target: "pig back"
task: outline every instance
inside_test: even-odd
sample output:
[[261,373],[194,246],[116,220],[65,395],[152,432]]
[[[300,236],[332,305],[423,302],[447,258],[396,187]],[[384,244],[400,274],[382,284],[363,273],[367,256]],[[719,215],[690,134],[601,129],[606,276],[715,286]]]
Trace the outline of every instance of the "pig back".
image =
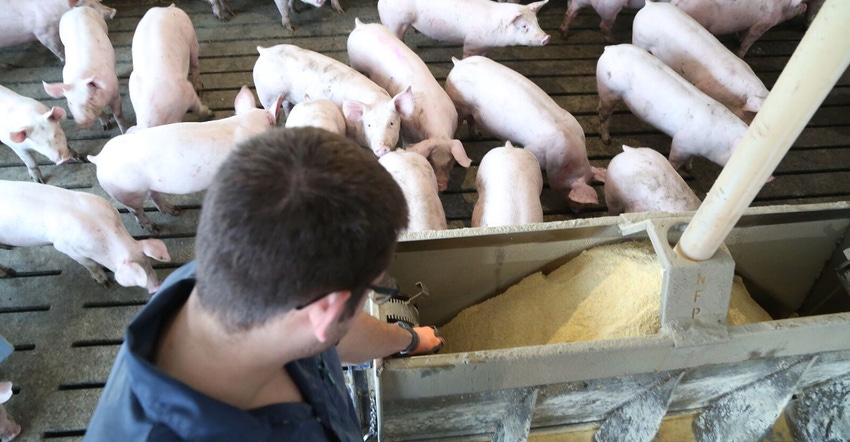
[[168,7],[153,7],[148,10],[139,22],[135,31],[132,44],[133,70],[141,72],[157,72],[165,71],[170,73],[164,77],[169,79],[171,73],[176,73],[179,79],[185,79],[189,70],[189,60],[192,46],[197,44],[197,39],[191,20],[184,11],[173,5]]
[[512,147],[509,143],[507,146],[493,148],[485,154],[478,169],[476,177],[476,185],[479,198],[473,210],[472,225],[476,227],[516,225],[539,222],[543,220],[542,206],[539,197],[543,187],[543,180],[540,166],[535,155],[525,149]]
[[47,35],[51,34],[58,35],[59,23],[63,14],[70,9],[68,0],[21,1],[17,0],[0,0],[0,27],[0,47],[5,47],[36,40],[36,35]]
[[611,215],[638,212],[661,211],[674,213],[697,210],[701,202],[696,195],[673,167],[659,152],[649,148],[634,148],[623,146],[624,151],[616,156],[609,162],[604,189],[605,200]]
[[378,160],[382,165],[392,176],[403,192],[409,210],[409,221],[406,232],[411,232],[429,230],[441,230],[447,227],[444,209],[438,195],[436,176],[428,161],[422,156],[416,153],[397,150],[381,156]]
[[[769,92],[748,64],[729,50],[715,37],[685,12],[671,4],[651,2],[636,14],[633,24],[633,44],[648,51],[706,94],[730,108],[734,112],[741,116],[748,97],[765,98]],[[657,25],[664,22],[664,26]]]
[[313,99],[326,98],[341,109],[344,99],[351,99],[367,104],[373,104],[379,102],[388,102],[392,99],[386,91],[362,74],[350,67],[330,57],[294,45],[284,44],[268,48],[258,48],[260,54],[253,71],[255,85],[264,107],[268,98],[282,95],[287,102],[300,103],[308,96]]
[[634,114],[673,138],[684,130],[698,133],[707,138],[711,133],[719,136],[704,141],[723,146],[731,139],[735,139],[746,131],[746,124],[725,107],[698,89],[658,59],[639,47],[629,44],[623,44],[614,46],[607,46],[597,62],[597,81],[599,89],[611,91],[620,96]]
[[539,87],[527,78],[513,70],[487,58],[479,56],[472,56],[456,62],[446,79],[446,90],[458,109],[459,115],[472,114],[476,121],[488,132],[503,140],[510,140],[524,145],[535,144],[535,140],[542,138],[554,139],[563,139],[564,129],[582,132],[580,126],[573,116],[559,106]]

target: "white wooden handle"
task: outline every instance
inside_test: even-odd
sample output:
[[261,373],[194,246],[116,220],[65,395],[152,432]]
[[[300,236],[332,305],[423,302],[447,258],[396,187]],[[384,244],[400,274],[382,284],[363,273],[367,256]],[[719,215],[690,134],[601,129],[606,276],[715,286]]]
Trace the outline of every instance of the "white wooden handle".
[[759,191],[850,63],[850,0],[827,0],[796,49],[731,158],[724,168],[686,229],[675,249],[680,256],[697,261],[702,261],[711,258]]

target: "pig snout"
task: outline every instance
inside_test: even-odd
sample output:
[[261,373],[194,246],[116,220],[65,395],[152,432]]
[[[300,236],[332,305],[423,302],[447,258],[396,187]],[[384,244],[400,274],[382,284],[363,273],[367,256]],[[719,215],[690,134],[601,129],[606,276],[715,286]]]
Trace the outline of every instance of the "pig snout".
[[541,41],[541,46],[545,46],[549,43],[551,36],[547,34],[547,35],[544,36]]
[[161,286],[162,283],[157,278],[153,278],[149,277],[148,280],[147,289],[149,293],[150,294],[154,294],[158,291]]
[[373,150],[373,151],[377,157],[381,157],[385,155],[391,151],[392,149],[389,147],[385,145],[381,145],[376,148],[371,149]]

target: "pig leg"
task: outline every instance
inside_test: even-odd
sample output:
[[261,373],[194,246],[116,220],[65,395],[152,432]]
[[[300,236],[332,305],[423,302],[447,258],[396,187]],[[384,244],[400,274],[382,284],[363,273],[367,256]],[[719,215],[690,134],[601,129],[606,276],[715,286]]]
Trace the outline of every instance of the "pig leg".
[[464,41],[463,54],[463,58],[466,58],[470,56],[480,55],[481,56],[486,56],[487,52],[490,49],[479,42],[471,41]]
[[559,31],[563,39],[567,38],[567,35],[570,23],[576,18],[579,11],[583,5],[580,5],[578,1],[572,0],[569,5],[565,13],[563,21],[559,27]]
[[30,150],[24,149],[13,148],[12,148],[23,161],[27,167],[28,173],[32,180],[42,184],[44,184],[45,180],[42,174],[35,158]]
[[760,23],[749,28],[742,38],[740,47],[736,54],[741,58],[743,58],[753,44],[768,30],[772,27],[770,23]]
[[8,277],[13,276],[17,273],[14,270],[8,267],[1,265],[0,266],[0,277]]
[[19,435],[21,431],[21,427],[15,421],[7,412],[4,406],[0,404],[0,441],[6,442],[10,441]]
[[123,111],[121,105],[121,99],[120,94],[116,94],[109,106],[122,134],[126,132],[129,126],[124,118]]
[[345,12],[341,6],[340,5],[339,0],[331,0],[332,9],[337,12],[339,13],[343,13]]
[[91,277],[100,284],[106,287],[109,281],[105,272],[98,263],[79,252],[73,244],[69,244],[63,241],[54,243],[54,246],[57,250],[67,255],[86,268],[89,272]]
[[668,158],[669,161],[675,170],[679,170],[683,164],[687,167],[684,168],[689,172],[692,168],[692,155],[688,154],[686,150],[677,139],[678,138],[674,137],[671,145],[671,149]]
[[599,126],[599,133],[602,140],[605,144],[610,144],[611,139],[609,130],[610,122],[610,118],[614,110],[615,104],[622,98],[606,88],[602,85],[598,85],[600,101],[598,106]]
[[289,13],[292,6],[292,2],[295,0],[274,0],[280,13],[282,18],[281,22],[284,28],[290,31],[295,31],[291,24],[290,19]]
[[217,18],[223,21],[226,21],[230,18],[236,15],[229,4],[228,0],[209,0],[214,14]]
[[616,43],[612,32],[614,24],[618,15],[622,8],[622,3],[618,3],[615,5],[600,5],[600,9],[597,11],[601,18],[600,28],[607,43],[612,44]]
[[153,202],[155,206],[160,212],[168,214],[174,216],[179,216],[180,211],[171,204],[166,201],[159,192],[151,191],[147,194]]
[[192,42],[190,49],[190,63],[189,68],[190,74],[192,78],[192,82],[194,89],[198,92],[204,88],[200,73],[199,62],[199,45],[196,39],[195,41]]
[[60,39],[58,27],[55,32],[49,33],[38,33],[36,37],[40,43],[42,43],[46,47],[53,53],[64,63],[65,59],[64,54],[64,47]]
[[130,213],[134,216],[141,227],[153,233],[158,233],[160,228],[145,214],[143,206],[144,202],[147,197],[148,192],[139,192],[132,190],[121,189],[113,183],[100,181],[101,187],[112,197],[127,208]]
[[195,94],[193,102],[189,108],[189,110],[193,112],[198,114],[200,120],[208,120],[213,117],[213,112],[205,105],[201,102],[199,97]]

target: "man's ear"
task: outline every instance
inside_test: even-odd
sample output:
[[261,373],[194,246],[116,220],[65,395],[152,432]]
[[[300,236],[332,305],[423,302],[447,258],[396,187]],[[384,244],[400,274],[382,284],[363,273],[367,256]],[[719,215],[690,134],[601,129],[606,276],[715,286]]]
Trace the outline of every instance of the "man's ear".
[[351,291],[339,291],[330,293],[306,307],[309,319],[312,326],[312,330],[318,341],[324,343],[328,340],[330,331],[335,327],[344,311],[348,300],[351,296]]

